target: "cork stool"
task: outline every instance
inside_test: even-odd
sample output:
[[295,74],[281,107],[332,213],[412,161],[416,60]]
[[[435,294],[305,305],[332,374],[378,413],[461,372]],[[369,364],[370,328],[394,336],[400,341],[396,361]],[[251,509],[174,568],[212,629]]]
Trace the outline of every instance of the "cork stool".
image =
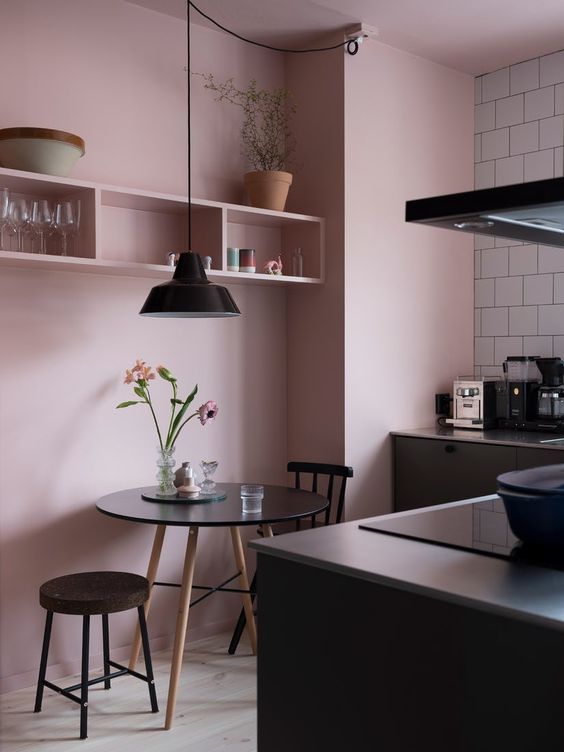
[[[109,689],[111,679],[121,675],[130,674],[148,683],[152,712],[157,712],[158,708],[143,604],[149,597],[150,588],[147,578],[135,574],[120,572],[85,572],[58,577],[45,582],[40,588],[40,605],[47,610],[46,621],[34,712],[41,712],[43,692],[45,686],[80,704],[80,739],[86,739],[87,733],[88,686],[104,681],[104,689]],[[81,682],[63,689],[45,679],[51,631],[54,613],[83,615]],[[146,676],[110,660],[108,615],[137,607],[146,671]],[[88,680],[90,615],[102,615],[104,676]],[[80,688],[80,697],[72,693]],[[112,673],[110,666],[118,670]]]

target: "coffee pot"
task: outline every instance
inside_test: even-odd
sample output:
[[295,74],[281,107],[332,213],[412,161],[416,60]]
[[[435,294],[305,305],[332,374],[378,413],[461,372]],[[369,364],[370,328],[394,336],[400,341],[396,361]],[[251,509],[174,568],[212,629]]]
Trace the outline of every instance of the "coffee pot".
[[542,376],[542,382],[538,388],[537,397],[537,414],[539,418],[560,420],[564,419],[564,361],[558,357],[551,358],[538,358],[536,362],[538,368]]

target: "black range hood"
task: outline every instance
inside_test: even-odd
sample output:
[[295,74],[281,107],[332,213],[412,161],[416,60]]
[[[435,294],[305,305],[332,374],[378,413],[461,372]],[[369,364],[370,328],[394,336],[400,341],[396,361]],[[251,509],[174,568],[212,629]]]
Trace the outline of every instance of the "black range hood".
[[421,199],[406,201],[406,221],[461,231],[517,239],[525,242],[564,247],[564,177]]

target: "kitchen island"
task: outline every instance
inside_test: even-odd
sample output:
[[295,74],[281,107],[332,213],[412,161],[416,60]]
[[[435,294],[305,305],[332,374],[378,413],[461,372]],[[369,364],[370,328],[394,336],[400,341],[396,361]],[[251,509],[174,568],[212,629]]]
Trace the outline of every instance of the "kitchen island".
[[[250,544],[258,553],[259,591],[258,718],[259,752],[299,752],[357,750],[459,752],[561,752],[564,748],[564,725],[560,716],[564,694],[564,571],[505,559],[361,529],[362,520],[290,534]],[[500,499],[491,496],[443,505],[447,508],[494,508]],[[426,509],[371,519],[379,521],[430,512]]]

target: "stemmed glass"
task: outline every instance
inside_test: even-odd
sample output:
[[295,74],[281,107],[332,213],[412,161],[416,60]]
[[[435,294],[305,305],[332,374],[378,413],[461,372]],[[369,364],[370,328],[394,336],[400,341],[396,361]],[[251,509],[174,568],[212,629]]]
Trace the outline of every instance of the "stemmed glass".
[[0,190],[0,250],[8,250],[5,244],[5,230],[11,227],[11,224],[9,216],[9,208],[10,204],[9,199],[9,191],[5,187]]
[[53,214],[50,206],[48,200],[37,200],[33,202],[30,225],[40,238],[39,253],[46,254],[45,234],[52,226],[53,218]]
[[23,232],[28,227],[30,218],[30,208],[29,201],[24,198],[18,198],[10,201],[8,212],[11,224],[13,225],[16,231],[17,243],[17,250],[21,252],[23,249]]
[[68,243],[67,239],[69,235],[77,232],[79,217],[79,209],[75,207],[71,201],[63,201],[56,204],[54,219],[54,228],[59,231],[62,237],[62,245],[61,256],[67,256]]

